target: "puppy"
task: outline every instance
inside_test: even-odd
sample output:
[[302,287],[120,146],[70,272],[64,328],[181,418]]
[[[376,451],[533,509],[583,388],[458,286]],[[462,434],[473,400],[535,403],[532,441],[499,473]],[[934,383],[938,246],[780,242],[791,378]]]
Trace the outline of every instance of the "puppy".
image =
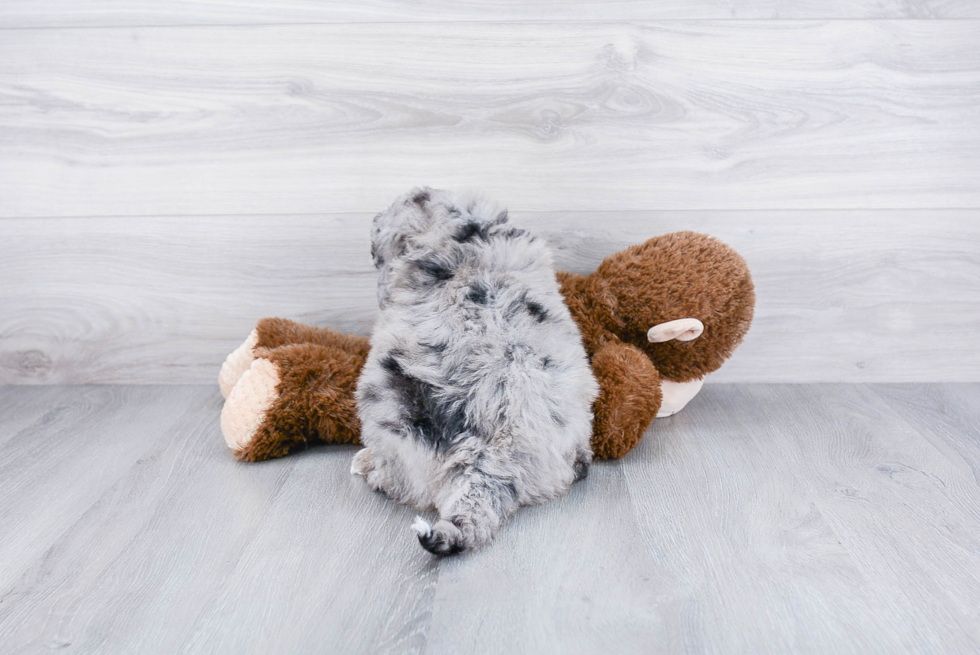
[[591,406],[598,392],[578,330],[560,294],[548,248],[541,240],[508,224],[507,212],[484,198],[422,188],[404,195],[372,221],[372,255],[380,272],[378,294],[381,311],[371,338],[371,349],[359,381],[356,395],[364,448],[355,455],[351,471],[396,501],[424,511],[438,510],[440,519],[433,525],[418,517],[413,526],[424,549],[439,555],[453,554],[488,544],[503,521],[520,507],[549,501],[568,491],[572,482],[585,476],[590,462]]

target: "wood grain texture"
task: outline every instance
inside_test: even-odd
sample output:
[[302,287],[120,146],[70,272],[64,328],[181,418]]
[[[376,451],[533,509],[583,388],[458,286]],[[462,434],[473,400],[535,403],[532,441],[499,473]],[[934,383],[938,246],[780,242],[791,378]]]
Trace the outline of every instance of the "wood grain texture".
[[[39,517],[53,528],[66,531],[49,548],[30,551],[32,562],[14,584],[4,581],[0,617],[0,638],[6,647],[16,643],[23,651],[57,647],[72,652],[314,652],[340,640],[354,652],[406,650],[419,641],[418,624],[430,608],[436,568],[406,528],[413,515],[406,508],[393,508],[348,473],[353,448],[320,449],[311,454],[252,466],[237,463],[228,452],[217,429],[220,399],[211,388],[190,388],[193,411],[171,402],[176,395],[188,396],[188,387],[141,388],[137,392],[122,388],[133,412],[146,411],[150,393],[163,393],[171,399],[169,410],[185,417],[168,427],[166,438],[147,443],[135,438],[117,418],[103,415],[87,422],[113,439],[115,448],[142,446],[147,453],[136,462],[124,462],[129,470],[75,523],[62,524],[56,507]],[[4,478],[5,504],[24,510],[39,508],[29,496]],[[40,492],[65,494],[61,482],[45,477],[36,479]],[[399,584],[399,593],[386,588],[387,611],[375,595],[379,576],[388,584]],[[60,439],[67,456],[66,430],[56,426],[45,436]],[[32,467],[20,466],[26,476],[45,465],[36,460]],[[112,454],[96,443],[90,457]],[[368,566],[369,552],[378,559]],[[21,455],[6,449],[4,457]],[[372,612],[362,610],[374,600]]]
[[868,388],[857,386],[712,385],[668,424],[658,420],[636,451],[624,460],[626,483],[641,528],[642,546],[656,555],[661,574],[652,582],[664,590],[660,605],[671,652],[974,652],[980,644],[977,622],[980,567],[977,503],[980,491],[974,481],[887,410]]
[[521,510],[497,535],[493,547],[467,557],[441,562],[427,644],[429,653],[523,652],[528,653],[654,653],[667,636],[658,607],[662,590],[655,584],[661,564],[656,555],[636,546],[637,520],[628,501],[628,491],[620,462],[594,463],[586,480],[575,485],[567,497],[548,505]]
[[368,330],[375,316],[376,274],[370,262],[367,217],[199,217],[140,219],[24,219],[0,221],[7,238],[0,242],[1,301],[7,303],[0,317],[0,368],[3,381],[116,383],[137,380],[144,382],[212,382],[224,357],[243,340],[259,317],[280,315],[349,332]]
[[967,462],[976,462],[976,406],[980,385],[717,385],[708,386],[681,414],[656,421],[639,447],[623,460],[593,466],[589,477],[562,500],[518,513],[486,551],[440,561],[421,551],[408,528],[414,512],[386,501],[347,472],[353,447],[325,447],[255,466],[235,462],[217,432],[220,398],[213,387],[0,387],[0,436],[0,549],[0,642],[5,653],[182,652],[232,653],[387,652],[633,652],[973,653],[980,645],[980,484]]
[[[69,219],[7,219],[0,222],[4,235],[0,249],[0,381],[7,383],[213,383],[223,358],[242,341],[259,318],[278,315],[347,332],[368,334],[376,314],[376,275],[369,258],[369,214],[344,215]],[[656,234],[688,229],[715,235],[744,254],[754,275],[758,300],[755,322],[743,346],[710,380],[767,382],[842,381],[980,381],[980,351],[975,347],[980,322],[980,210],[944,211],[645,212],[512,212],[512,221],[539,233],[551,244],[558,269],[592,272],[604,257]]]
[[951,208],[980,206],[980,40],[976,21],[677,21],[630,23],[419,23],[4,31],[0,44],[0,216],[163,215],[369,211],[413,184],[481,187],[519,210],[863,208]]
[[237,653],[386,652],[422,652],[438,574],[438,561],[422,550],[409,527],[416,512],[393,504],[382,495],[371,491],[360,478],[350,475],[351,459],[357,447],[319,448],[300,459],[281,494],[270,509],[263,526],[243,553],[235,570],[198,620],[185,650],[192,653],[233,652]]
[[888,403],[890,409],[914,428],[955,465],[972,474],[974,479],[980,485],[980,388],[975,385],[949,385],[940,387],[909,385],[876,385],[873,391]]
[[448,0],[430,0],[409,3],[392,0],[363,0],[359,2],[318,2],[314,0],[237,0],[231,3],[212,0],[174,0],[164,3],[143,0],[123,2],[115,0],[7,0],[0,7],[0,28],[177,25],[265,24],[344,22],[381,22],[588,21],[674,19],[895,19],[980,18],[980,6],[969,0],[678,0],[651,2],[640,0],[619,0],[615,2],[596,0],[510,0],[506,2],[452,2]]
[[[66,393],[110,394],[123,404],[124,412],[105,413],[79,421],[80,435],[58,426],[48,426],[46,451],[38,451],[33,460],[17,457],[18,465],[36,486],[12,490],[7,477],[2,484],[6,503],[21,511],[34,510],[36,520],[59,537],[52,543],[32,542],[23,548],[21,558],[28,566],[10,570],[19,574],[13,583],[5,581],[0,613],[0,639],[8,652],[31,652],[47,648],[73,652],[176,652],[179,644],[189,636],[195,620],[220,589],[221,582],[234,571],[242,551],[266,516],[297,460],[284,460],[246,470],[229,457],[217,427],[221,396],[199,387],[77,388]],[[40,500],[54,493],[76,501],[82,497],[69,471],[57,478],[35,476],[46,468],[46,458],[79,460],[76,467],[107,479],[100,495],[77,520],[53,506],[44,511]],[[162,410],[172,419],[155,439],[145,440],[140,433],[160,421],[155,412]],[[113,450],[141,448],[139,460],[116,461]],[[90,430],[102,435],[100,440],[76,441]],[[141,427],[132,426],[128,414],[140,416]],[[4,448],[4,461],[19,454]],[[113,467],[125,473],[109,478]]]
[[51,410],[51,404],[55,401],[64,399],[64,390],[54,386],[36,388],[36,392],[27,387],[5,387],[3,397],[4,401],[0,415],[0,443],[13,438],[24,430],[34,424]]
[[[48,549],[63,531],[86,514],[129,468],[148,452],[163,433],[171,438],[174,422],[189,412],[202,415],[201,391],[179,387],[156,389],[146,387],[77,387],[46,390],[25,404],[23,393],[3,391],[3,405],[18,403],[15,413],[34,414],[34,421],[5,421],[2,425],[0,468],[0,524],[3,534],[0,544],[0,588],[4,588],[44,551]],[[105,424],[112,424],[112,431],[105,432]]]

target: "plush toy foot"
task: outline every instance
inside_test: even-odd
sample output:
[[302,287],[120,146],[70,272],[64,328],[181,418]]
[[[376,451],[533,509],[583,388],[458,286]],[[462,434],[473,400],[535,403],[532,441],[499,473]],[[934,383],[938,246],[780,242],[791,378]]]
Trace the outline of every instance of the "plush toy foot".
[[219,387],[223,397],[227,399],[235,386],[244,373],[248,370],[255,358],[254,351],[258,342],[258,334],[257,329],[253,329],[246,340],[236,350],[229,354],[222,366],[219,375]]
[[683,383],[679,383],[661,378],[662,403],[656,417],[659,418],[667,417],[675,414],[685,407],[687,403],[697,395],[703,386],[704,378]]
[[277,388],[280,382],[279,369],[268,359],[260,358],[251,362],[231,391],[221,412],[221,431],[229,447],[240,457],[252,441],[266,417],[267,413],[278,397]]

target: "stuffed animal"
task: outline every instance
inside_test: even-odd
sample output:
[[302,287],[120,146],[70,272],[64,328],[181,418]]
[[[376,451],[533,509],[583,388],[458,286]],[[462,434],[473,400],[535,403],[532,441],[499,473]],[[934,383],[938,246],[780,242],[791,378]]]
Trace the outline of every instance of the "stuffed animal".
[[[558,272],[562,295],[579,329],[601,393],[595,402],[592,445],[594,459],[621,458],[637,444],[654,417],[677,413],[700,391],[705,376],[719,368],[741,342],[750,325],[754,307],[754,288],[746,263],[733,249],[711,237],[691,232],[680,232],[652,238],[606,258],[592,275]],[[353,393],[370,346],[367,338],[299,324],[285,319],[261,319],[246,341],[225,360],[218,381],[226,402],[221,415],[221,431],[238,459],[253,462],[281,456],[314,443],[358,443],[359,425]]]

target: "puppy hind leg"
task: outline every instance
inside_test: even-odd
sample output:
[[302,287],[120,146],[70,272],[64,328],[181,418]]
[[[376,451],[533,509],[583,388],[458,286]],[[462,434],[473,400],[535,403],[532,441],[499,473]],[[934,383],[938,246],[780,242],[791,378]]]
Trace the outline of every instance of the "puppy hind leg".
[[588,477],[589,469],[592,459],[592,454],[590,450],[583,450],[577,455],[573,465],[574,475],[573,482],[578,482]]
[[403,465],[396,459],[380,456],[370,448],[363,448],[354,456],[350,470],[351,474],[363,477],[368,486],[374,491],[382,493],[397,503],[420,508],[432,508],[432,502],[427,489],[421,489],[407,477]]
[[478,469],[469,468],[456,474],[451,483],[453,488],[448,495],[449,501],[439,507],[441,517],[433,526],[419,516],[412,525],[423,548],[437,555],[451,555],[487,545],[492,539],[500,525],[517,509],[516,492],[511,482],[488,474]]
[[372,452],[370,448],[362,448],[353,456],[350,472],[351,475],[358,475],[366,478],[368,474],[375,468]]

